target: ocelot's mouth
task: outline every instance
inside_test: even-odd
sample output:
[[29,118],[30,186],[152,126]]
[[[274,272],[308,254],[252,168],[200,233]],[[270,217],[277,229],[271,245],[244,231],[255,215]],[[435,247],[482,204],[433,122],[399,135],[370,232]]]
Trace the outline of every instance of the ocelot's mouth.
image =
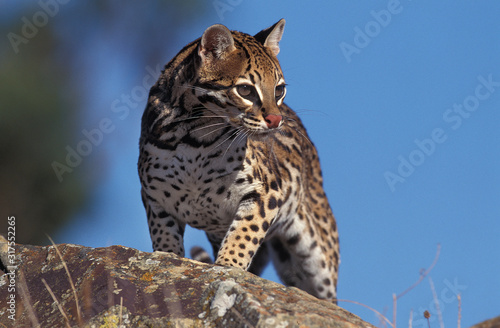
[[240,121],[237,123],[233,121],[235,123],[241,126],[254,133],[264,134],[273,132],[277,130],[282,126],[283,122],[283,117],[280,115],[276,115],[271,114],[261,117],[257,117],[253,115],[251,116],[239,116]]
[[257,127],[253,127],[244,125],[243,126],[246,130],[252,134],[262,134],[260,135],[270,134],[275,132],[279,130],[279,127],[274,128],[270,128],[261,126],[256,128]]

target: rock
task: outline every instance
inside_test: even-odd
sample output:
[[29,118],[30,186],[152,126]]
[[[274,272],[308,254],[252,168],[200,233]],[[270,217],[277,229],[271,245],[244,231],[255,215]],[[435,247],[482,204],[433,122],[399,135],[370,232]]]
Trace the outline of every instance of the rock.
[[498,317],[484,321],[473,326],[470,328],[500,328],[500,316]]
[[[92,248],[68,244],[49,246],[16,245],[14,249],[16,270],[10,270],[9,251],[4,238],[0,250],[3,265],[0,280],[0,326],[13,327],[120,327],[184,327],[374,327],[328,301],[319,300],[303,291],[266,280],[237,268],[223,267],[205,264],[163,252],[148,253],[121,246],[114,246],[103,248]],[[73,290],[64,263],[67,267],[74,285]],[[56,250],[61,253],[62,261]]]

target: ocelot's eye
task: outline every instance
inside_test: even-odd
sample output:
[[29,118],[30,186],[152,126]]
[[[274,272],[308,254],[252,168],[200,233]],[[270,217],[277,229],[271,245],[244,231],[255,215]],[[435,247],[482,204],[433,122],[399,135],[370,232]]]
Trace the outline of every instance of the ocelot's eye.
[[255,88],[252,86],[247,84],[237,85],[236,89],[239,95],[244,98],[248,98],[254,96],[255,94]]
[[277,85],[275,91],[275,96],[276,100],[277,100],[283,97],[285,93],[285,85]]

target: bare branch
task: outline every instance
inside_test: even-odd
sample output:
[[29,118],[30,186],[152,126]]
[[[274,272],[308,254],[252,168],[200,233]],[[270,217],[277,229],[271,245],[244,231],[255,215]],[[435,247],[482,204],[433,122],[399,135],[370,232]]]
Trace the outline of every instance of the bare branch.
[[46,279],[41,279],[46,288],[51,296],[53,300],[56,304],[61,314],[62,314],[66,321],[66,326],[69,328],[71,328],[71,326],[69,322],[69,318],[68,317],[64,311],[60,303],[52,291],[50,287],[45,280]]
[[397,300],[398,299],[405,295],[419,284],[420,284],[423,279],[427,276],[436,264],[439,258],[441,246],[442,245],[438,244],[436,254],[434,260],[427,270],[423,271],[420,276],[418,280],[411,286],[397,296]]
[[52,238],[48,235],[46,235],[49,240],[50,240],[56,251],[58,255],[61,260],[67,274],[68,278],[75,300],[78,321],[79,325],[82,325],[82,320],[80,308],[78,299],[76,289],[74,284],[70,273],[66,263],[57,247]]

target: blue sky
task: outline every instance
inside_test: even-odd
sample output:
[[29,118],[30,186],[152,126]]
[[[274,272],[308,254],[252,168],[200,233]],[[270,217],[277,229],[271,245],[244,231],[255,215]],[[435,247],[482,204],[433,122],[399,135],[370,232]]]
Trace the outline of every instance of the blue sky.
[[[176,46],[164,48],[162,66],[187,43],[200,36],[208,26],[219,22],[231,28],[253,34],[283,18],[287,20],[279,56],[288,86],[286,103],[299,113],[319,151],[325,182],[325,189],[338,222],[341,246],[341,264],[338,288],[339,298],[363,303],[392,317],[392,293],[399,294],[418,280],[420,271],[432,263],[439,243],[441,247],[439,260],[430,274],[446,327],[456,327],[458,302],[455,293],[462,294],[462,327],[499,315],[500,291],[500,112],[500,25],[498,21],[500,3],[492,1],[393,1],[331,2],[223,1],[227,11],[218,11],[213,2],[205,8],[203,16],[180,33]],[[88,84],[85,116],[80,124],[82,129],[93,129],[106,117],[116,126],[85,160],[85,166],[99,173],[99,182],[86,209],[56,236],[56,242],[74,243],[95,247],[119,244],[147,251],[151,248],[136,169],[140,119],[146,100],[142,95],[143,81],[150,73],[146,66],[134,66],[103,36],[95,39],[87,51],[81,54],[86,75],[82,77]],[[423,309],[431,311],[431,327],[439,326],[428,278],[398,301],[397,323],[405,328],[413,308],[413,327],[428,327],[422,316]],[[380,322],[374,313],[358,305],[341,302],[342,306],[374,324]],[[208,247],[203,233],[191,229],[186,232],[186,249],[198,243]],[[116,112],[116,106],[125,104],[123,96],[130,98],[127,114]],[[279,281],[271,267],[265,271],[264,278]]]

